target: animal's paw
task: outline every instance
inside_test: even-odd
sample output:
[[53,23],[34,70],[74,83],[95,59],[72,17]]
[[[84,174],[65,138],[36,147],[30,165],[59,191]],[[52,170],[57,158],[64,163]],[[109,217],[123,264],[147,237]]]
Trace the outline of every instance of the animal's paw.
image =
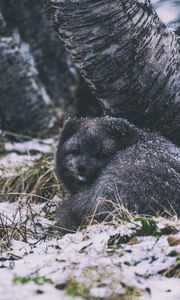
[[71,211],[71,208],[66,204],[66,200],[65,199],[62,203],[61,202],[57,208],[56,215],[56,225],[61,233],[65,234],[68,233],[74,233],[78,227],[77,221],[74,217]]

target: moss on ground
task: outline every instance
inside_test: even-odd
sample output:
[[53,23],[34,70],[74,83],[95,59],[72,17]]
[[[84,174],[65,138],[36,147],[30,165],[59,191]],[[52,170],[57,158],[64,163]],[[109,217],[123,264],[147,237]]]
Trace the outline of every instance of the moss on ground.
[[37,285],[49,284],[53,284],[53,281],[49,278],[42,276],[37,275],[35,276],[24,277],[20,276],[15,276],[13,279],[13,283],[15,284],[19,283],[24,284],[31,282],[35,283]]

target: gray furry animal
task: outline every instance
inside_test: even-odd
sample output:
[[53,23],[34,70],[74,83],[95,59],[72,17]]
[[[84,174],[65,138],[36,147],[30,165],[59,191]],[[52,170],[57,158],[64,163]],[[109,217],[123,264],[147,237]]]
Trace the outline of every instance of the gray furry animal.
[[[95,218],[99,221],[106,219],[110,219],[110,213],[114,208],[114,204],[120,203],[132,212],[137,212],[143,214],[149,214],[162,213],[166,211],[171,214],[177,213],[180,216],[180,149],[159,135],[146,131],[140,130],[125,120],[120,118],[103,117],[92,119],[88,118],[84,119],[74,119],[67,121],[63,130],[58,148],[56,160],[56,170],[59,177],[70,192],[69,198],[64,200],[59,206],[57,212],[58,225],[63,228],[70,229],[75,229],[95,213]],[[97,199],[105,199],[110,201],[100,201]]]
[[56,156],[56,173],[58,177],[64,184],[67,190],[72,193],[76,192],[83,187],[86,187],[92,183],[102,171],[102,170],[112,159],[112,158],[118,150],[122,150],[142,139],[143,135],[141,131],[127,121],[121,118],[117,119],[109,117],[101,117],[99,118],[72,118],[67,121],[61,134]]

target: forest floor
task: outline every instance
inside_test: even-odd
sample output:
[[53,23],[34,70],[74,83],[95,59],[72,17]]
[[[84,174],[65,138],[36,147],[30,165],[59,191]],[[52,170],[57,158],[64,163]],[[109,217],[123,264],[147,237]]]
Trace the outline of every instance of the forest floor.
[[112,300],[147,299],[180,300],[180,222],[176,217],[167,219],[160,217],[133,216],[128,220],[118,220],[110,224],[96,224],[61,237],[55,224],[55,212],[57,203],[65,194],[62,187],[58,183],[53,171],[53,155],[56,139],[38,140],[15,143],[10,143],[6,141],[1,141],[0,168],[0,295],[0,300],[49,299],[53,300],[60,299],[103,299]]

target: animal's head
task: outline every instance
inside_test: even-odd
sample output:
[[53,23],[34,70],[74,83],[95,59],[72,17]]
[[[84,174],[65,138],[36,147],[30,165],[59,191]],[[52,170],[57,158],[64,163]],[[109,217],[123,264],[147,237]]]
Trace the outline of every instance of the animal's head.
[[76,118],[70,119],[66,122],[61,135],[56,157],[56,172],[59,178],[62,180],[66,187],[70,192],[74,192],[85,185],[91,184],[96,178],[109,161],[118,150],[123,149],[134,143],[138,130],[124,119],[119,119],[108,117],[101,117],[99,118],[84,118],[78,119]]

